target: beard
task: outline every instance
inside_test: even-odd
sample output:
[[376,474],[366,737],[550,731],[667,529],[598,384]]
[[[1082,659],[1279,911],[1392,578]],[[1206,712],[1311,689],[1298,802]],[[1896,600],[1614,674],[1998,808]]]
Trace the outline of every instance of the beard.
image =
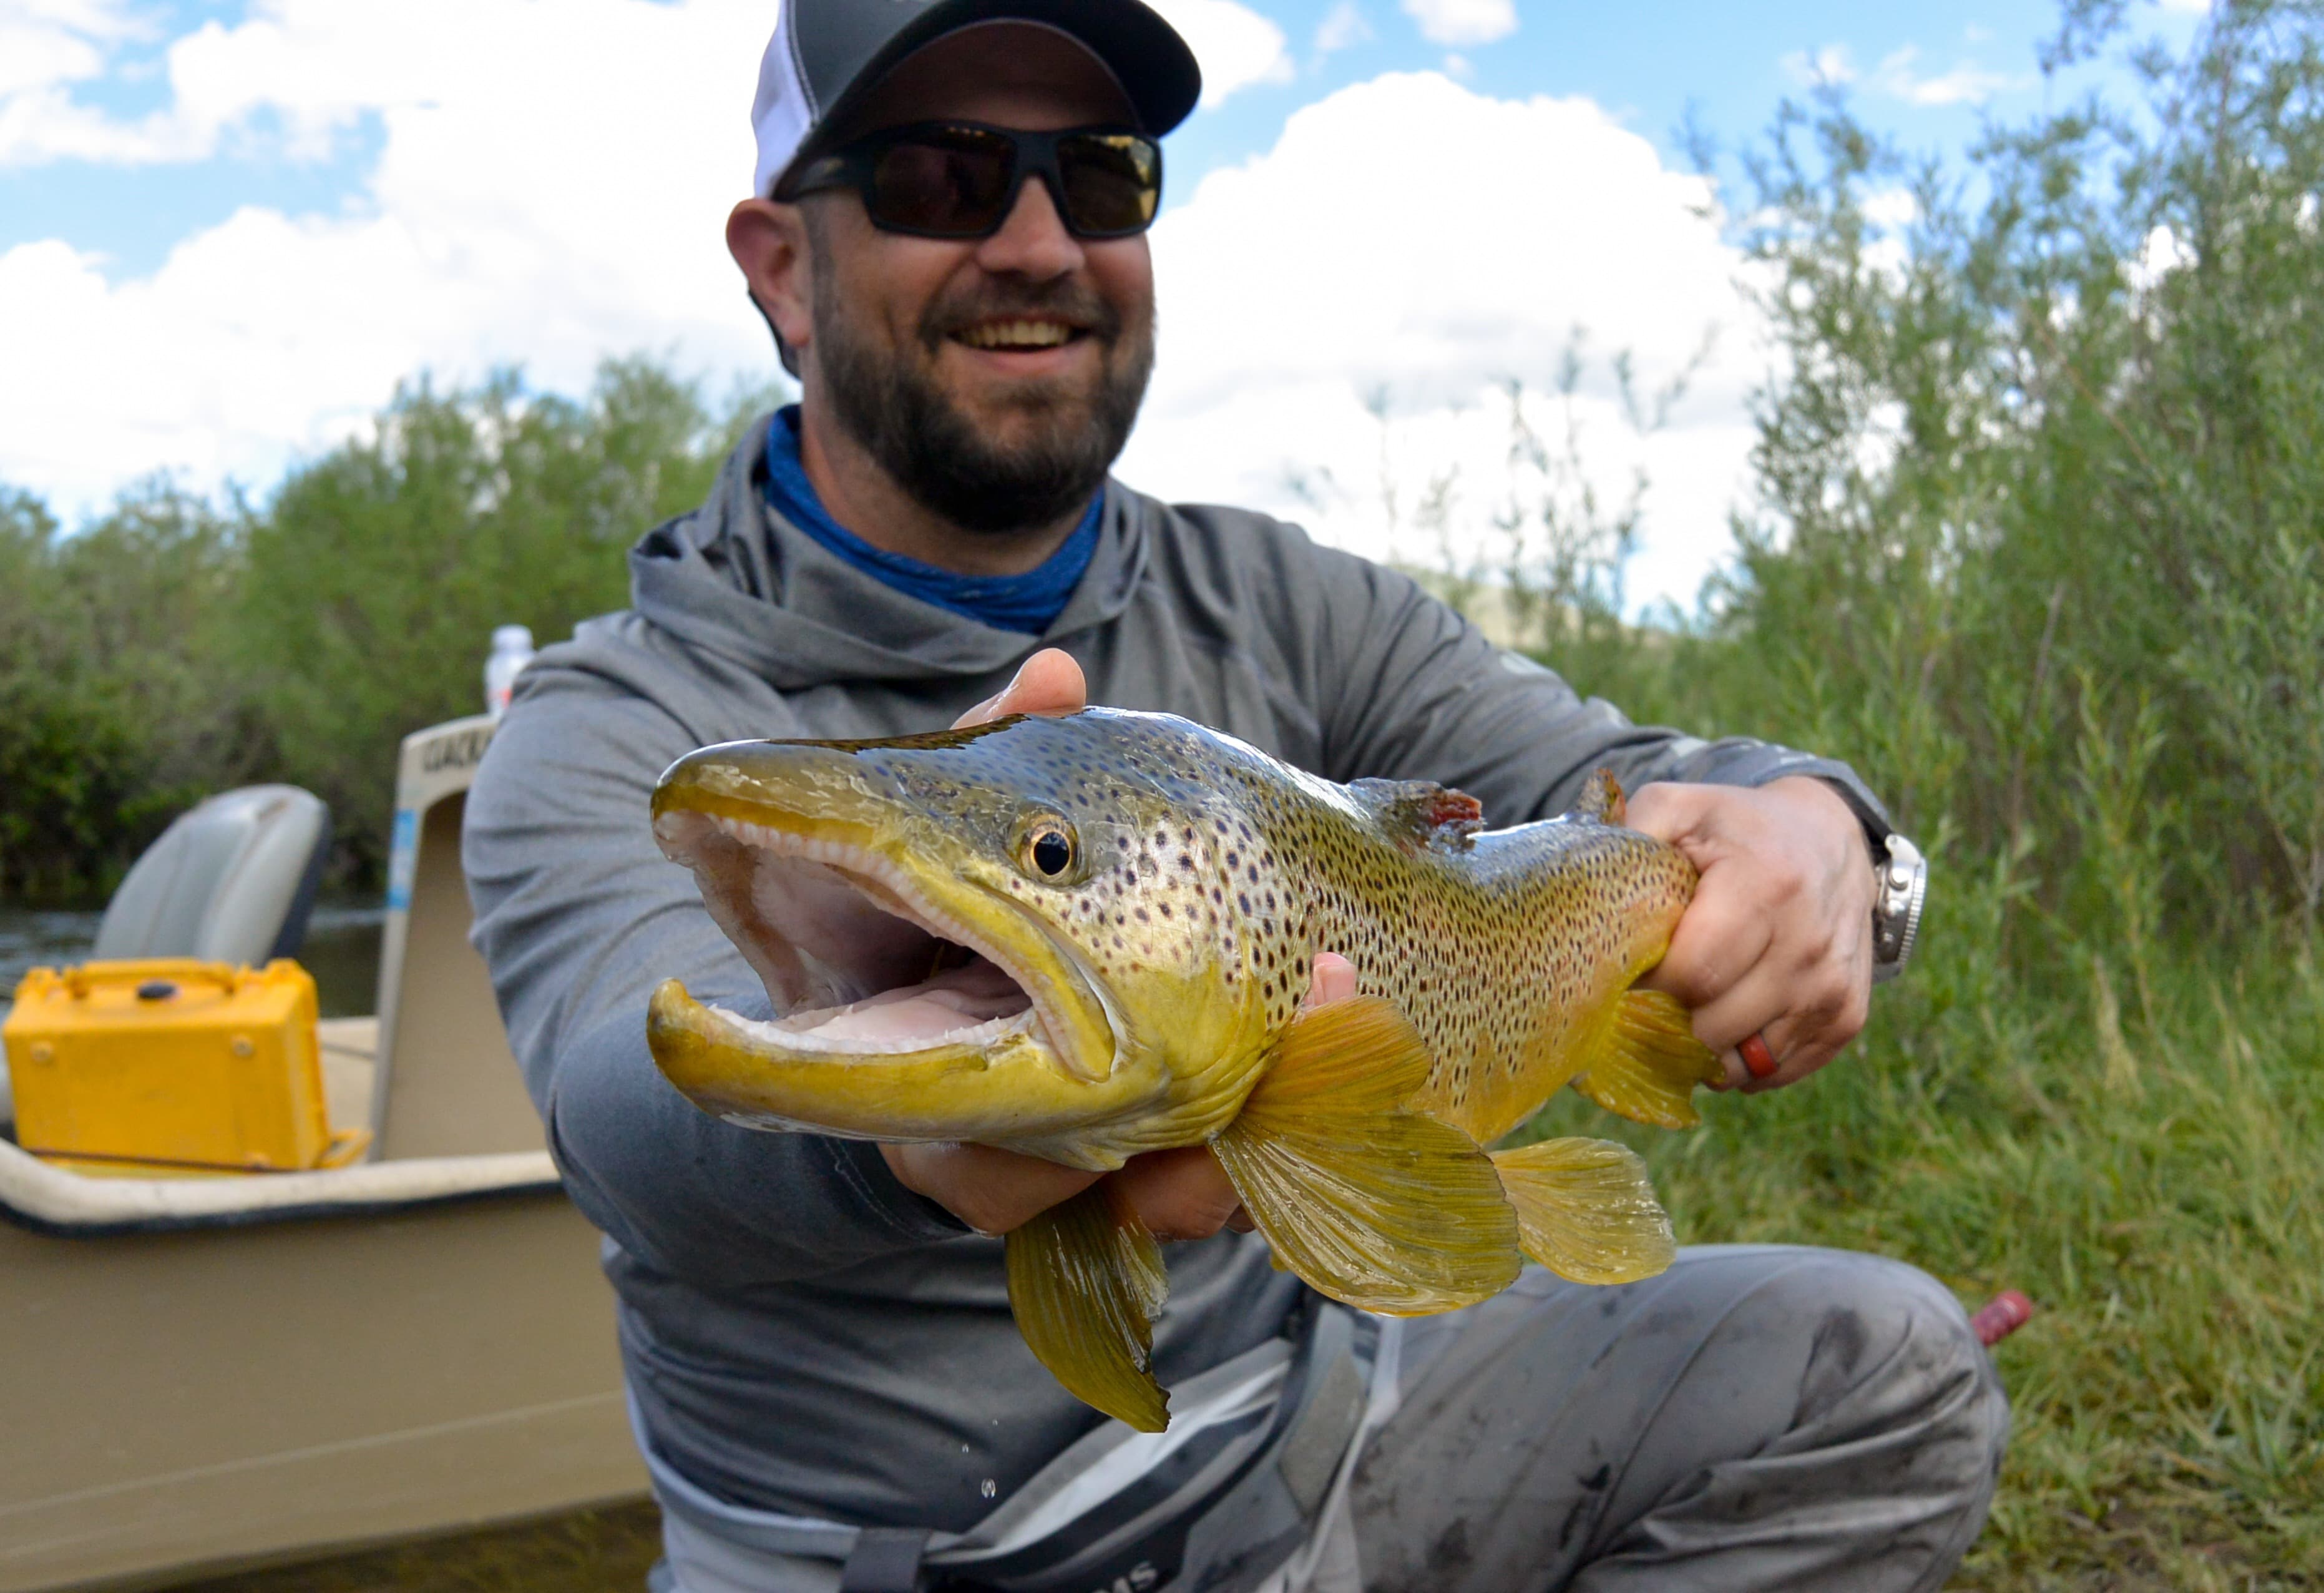
[[[814,315],[816,352],[835,420],[918,504],[973,533],[1005,534],[1054,524],[1089,503],[1127,440],[1150,375],[1153,355],[1152,318],[1131,326],[1095,292],[1079,284],[1038,291],[1018,287],[940,297],[921,316],[914,346],[890,352],[857,333],[842,303],[836,272],[823,266],[815,271]],[[964,410],[937,382],[936,362],[948,336],[980,320],[1059,316],[1101,344],[1102,357],[1093,392],[1051,382],[1028,382],[999,401],[1016,440],[1006,441]]]

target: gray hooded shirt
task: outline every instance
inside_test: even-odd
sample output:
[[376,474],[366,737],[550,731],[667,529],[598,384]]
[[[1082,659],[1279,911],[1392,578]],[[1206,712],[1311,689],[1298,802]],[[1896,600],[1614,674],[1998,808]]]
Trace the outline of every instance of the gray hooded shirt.
[[[805,1135],[747,1132],[699,1113],[661,1079],[644,1045],[645,1001],[660,978],[682,976],[696,997],[764,1014],[764,991],[704,911],[688,873],[661,857],[649,831],[648,798],[662,768],[697,745],[756,736],[878,737],[938,728],[999,689],[1036,647],[1062,646],[1086,670],[1093,701],[1185,715],[1328,778],[1434,779],[1474,793],[1496,825],[1554,816],[1601,764],[1632,789],[1655,779],[1755,784],[1801,773],[1833,781],[1876,837],[1887,828],[1877,803],[1845,767],[1757,742],[1700,740],[1636,726],[1545,669],[1504,653],[1404,576],[1314,543],[1296,528],[1245,511],[1165,505],[1109,482],[1098,549],[1075,593],[1043,638],[988,627],[893,590],[839,559],[765,507],[762,423],[730,458],[706,505],[648,533],[632,552],[633,607],[586,624],[526,669],[467,801],[464,852],[476,924],[511,1040],[572,1199],[604,1232],[625,1366],[650,1443],[683,1477],[736,1505],[867,1525],[964,1529],[1102,1418],[1063,1391],[1028,1353],[1009,1317],[1001,1248],[896,1182],[875,1146]],[[1157,1328],[1156,1369],[1167,1386],[1275,1335],[1299,1293],[1255,1237],[1228,1235],[1169,1249],[1170,1300]]]

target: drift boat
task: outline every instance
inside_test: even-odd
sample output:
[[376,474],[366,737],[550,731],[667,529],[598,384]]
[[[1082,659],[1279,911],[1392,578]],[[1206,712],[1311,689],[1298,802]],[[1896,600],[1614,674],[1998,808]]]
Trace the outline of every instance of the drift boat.
[[564,1197],[505,1039],[482,961],[466,942],[469,910],[458,853],[466,792],[495,724],[484,716],[419,731],[403,742],[376,1016],[321,1023],[322,1075],[333,1126],[370,1133],[368,1156],[334,1170],[203,1177],[103,1176],[42,1159],[0,1140],[0,1591],[139,1586],[637,1497],[646,1483],[626,1425],[609,1292],[597,1267],[597,1236]]

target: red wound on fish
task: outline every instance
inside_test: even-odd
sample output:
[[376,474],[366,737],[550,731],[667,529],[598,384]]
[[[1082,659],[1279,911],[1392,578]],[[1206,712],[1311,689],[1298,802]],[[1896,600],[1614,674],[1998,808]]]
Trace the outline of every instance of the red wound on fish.
[[1409,841],[1424,845],[1436,843],[1457,847],[1465,845],[1470,836],[1485,827],[1481,801],[1468,793],[1427,782],[1399,782],[1374,779],[1353,781],[1349,789],[1373,807],[1384,829],[1393,833],[1402,831]]

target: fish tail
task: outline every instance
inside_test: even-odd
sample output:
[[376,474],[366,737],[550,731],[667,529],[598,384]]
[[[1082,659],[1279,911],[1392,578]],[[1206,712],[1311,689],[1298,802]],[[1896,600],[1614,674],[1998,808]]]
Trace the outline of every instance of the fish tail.
[[1589,1138],[1561,1138],[1491,1154],[1491,1159],[1518,1219],[1523,1253],[1563,1278],[1592,1285],[1626,1283],[1658,1274],[1672,1264],[1675,1248],[1671,1223],[1655,1197],[1641,1159],[1621,1144]]

